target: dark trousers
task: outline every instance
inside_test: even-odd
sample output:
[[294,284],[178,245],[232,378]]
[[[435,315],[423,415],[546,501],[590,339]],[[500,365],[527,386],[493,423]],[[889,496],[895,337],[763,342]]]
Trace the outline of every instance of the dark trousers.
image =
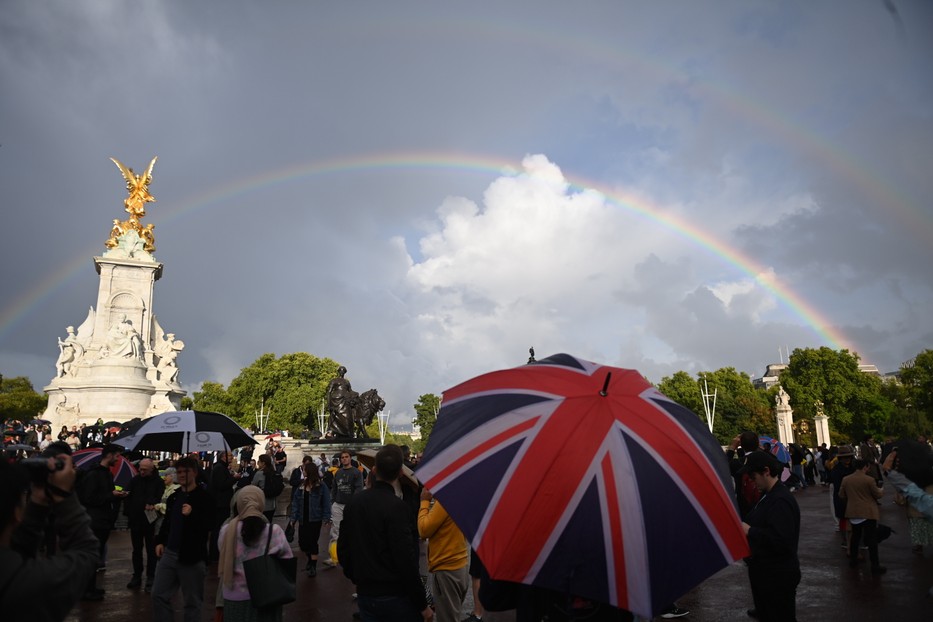
[[229,503],[227,505],[215,508],[214,520],[208,541],[209,549],[209,560],[212,562],[219,560],[219,546],[218,539],[220,530],[224,522],[230,517],[230,508]]
[[299,522],[299,548],[308,555],[316,557],[319,553],[319,541],[322,525],[322,521]]
[[132,555],[133,575],[141,578],[143,570],[143,552],[145,549],[146,565],[146,578],[150,580],[154,579],[157,560],[155,553],[155,540],[154,525],[143,518],[144,525],[134,525],[130,527],[130,532],[132,548]]
[[754,605],[758,615],[759,622],[796,622],[796,588],[800,581],[801,575],[799,568],[779,569],[758,565],[749,565],[748,570]]
[[[96,529],[92,527],[92,531],[99,542],[99,553],[98,564],[103,566],[106,552],[106,544],[110,534],[110,529]],[[91,575],[89,583],[87,587],[87,591],[96,591],[97,573]]]
[[858,555],[860,543],[864,534],[865,545],[868,547],[871,566],[874,569],[879,567],[879,559],[877,539],[876,535],[877,529],[877,521],[873,519],[869,519],[857,524],[852,523],[850,518],[850,523],[852,531],[849,554],[851,566],[856,566],[858,562]]
[[360,617],[363,622],[420,622],[422,618],[421,614],[408,598],[400,596],[366,596],[359,593],[358,602],[360,613]]

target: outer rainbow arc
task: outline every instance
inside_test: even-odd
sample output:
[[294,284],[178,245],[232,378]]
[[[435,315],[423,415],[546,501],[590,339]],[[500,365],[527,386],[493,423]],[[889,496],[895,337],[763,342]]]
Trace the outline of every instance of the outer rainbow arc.
[[[268,186],[309,177],[384,169],[439,169],[475,172],[486,175],[521,174],[521,165],[499,157],[425,152],[421,153],[389,153],[309,162],[266,172],[209,190],[181,201],[176,209],[166,212],[163,222],[170,222],[196,210],[214,207],[222,200],[256,191]],[[611,204],[646,217],[694,244],[702,247],[745,273],[781,301],[833,348],[855,350],[845,335],[793,290],[768,274],[767,270],[753,259],[729,246],[712,234],[672,214],[665,212],[645,199],[627,191],[612,189],[561,170],[569,188],[575,191],[596,190]],[[0,340],[33,307],[77,273],[88,255],[83,252],[62,269],[50,274],[12,304],[0,312]]]
[[591,67],[606,66],[611,70],[635,73],[653,80],[662,79],[683,87],[685,91],[698,94],[730,114],[746,120],[767,132],[769,141],[798,148],[803,153],[826,165],[837,176],[853,187],[858,188],[880,208],[893,211],[904,223],[907,230],[917,235],[922,242],[933,246],[933,216],[919,197],[912,198],[905,195],[898,186],[880,177],[874,163],[857,160],[849,151],[821,137],[817,129],[781,113],[766,99],[755,99],[736,85],[721,81],[717,82],[691,75],[679,63],[657,54],[650,55],[635,53],[625,47],[611,45],[587,33],[572,37],[567,29],[534,29],[523,23],[492,22],[466,17],[458,21],[457,28],[442,30],[447,23],[437,19],[433,31],[448,41],[452,37],[466,37],[464,24],[470,23],[476,31],[482,32],[484,40],[498,39],[514,47],[517,40],[527,44],[526,49],[551,49],[560,56],[571,55],[585,58]]

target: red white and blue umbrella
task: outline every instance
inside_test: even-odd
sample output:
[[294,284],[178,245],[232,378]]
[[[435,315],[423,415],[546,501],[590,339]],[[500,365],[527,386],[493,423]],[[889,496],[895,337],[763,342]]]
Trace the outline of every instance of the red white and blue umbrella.
[[636,371],[610,367],[559,354],[532,364],[482,375],[446,391],[438,417],[417,472],[418,478],[437,496],[473,545],[492,578],[540,586],[620,607],[649,618],[717,571],[748,555],[748,547],[737,512],[727,462],[719,444],[696,414],[666,398]]
[[782,463],[789,466],[791,460],[789,452],[783,443],[772,437],[764,435],[759,435],[759,445],[763,447],[767,445],[770,452]]
[[[114,484],[122,487],[126,487],[138,471],[132,463],[121,455],[118,455],[116,459],[110,466],[110,470],[113,476]],[[98,465],[101,459],[102,447],[92,447],[75,451],[72,455],[72,459],[75,467],[79,469],[88,470]]]
[[203,411],[172,411],[144,419],[110,441],[127,449],[161,451],[181,453],[208,451],[224,451],[234,448],[257,443],[250,434],[226,415]]
[[[759,445],[763,448],[767,446],[769,452],[773,455],[783,464],[788,467],[791,461],[790,454],[784,444],[770,436],[759,435]],[[780,478],[785,483],[790,477],[791,473],[789,468],[783,468]]]

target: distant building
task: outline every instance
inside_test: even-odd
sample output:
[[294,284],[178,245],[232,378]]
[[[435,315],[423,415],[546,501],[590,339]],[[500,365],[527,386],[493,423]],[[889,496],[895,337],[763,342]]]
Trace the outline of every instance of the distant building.
[[[768,365],[762,377],[752,379],[753,386],[756,388],[768,389],[779,384],[779,379],[780,373],[788,367],[788,364],[782,363],[775,364],[773,363]],[[859,371],[882,378],[893,375],[891,374],[883,375],[875,365],[871,364],[858,364]]]
[[779,363],[777,364],[769,364],[763,376],[752,380],[753,386],[760,389],[768,389],[778,384],[780,373],[789,366],[783,363]]

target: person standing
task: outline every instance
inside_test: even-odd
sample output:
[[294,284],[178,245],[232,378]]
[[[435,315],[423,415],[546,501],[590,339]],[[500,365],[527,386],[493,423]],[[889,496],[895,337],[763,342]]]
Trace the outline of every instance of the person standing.
[[265,494],[256,486],[249,485],[242,488],[236,495],[237,515],[221,528],[220,535],[220,552],[219,573],[223,599],[223,614],[225,620],[236,621],[270,622],[282,620],[282,605],[259,610],[253,606],[245,574],[243,563],[248,560],[265,555],[268,542],[268,555],[281,558],[292,558],[293,553],[281,528],[267,520],[263,513]]
[[265,505],[264,514],[269,522],[273,520],[277,502],[277,495],[272,495],[273,479],[282,477],[276,471],[273,465],[271,457],[267,454],[261,454],[259,458],[258,468],[254,474],[251,483],[264,491],[265,497]]
[[[332,516],[332,521],[330,533],[330,544],[338,541],[345,506],[355,495],[363,490],[364,486],[362,473],[352,465],[350,452],[345,450],[340,453],[340,468],[334,472],[334,499],[331,512]],[[324,563],[330,566],[337,566],[336,560],[328,559]]]
[[130,589],[138,588],[142,583],[143,561],[143,551],[145,547],[146,565],[146,592],[151,591],[157,560],[155,553],[155,522],[158,515],[155,507],[161,502],[165,487],[163,480],[159,476],[151,459],[145,458],[139,462],[138,473],[129,483],[127,496],[124,502],[124,513],[127,517],[132,546],[132,555],[133,575],[126,587]]
[[743,470],[751,476],[762,493],[761,499],[745,518],[742,527],[747,537],[751,552],[746,560],[754,604],[754,609],[748,611],[749,616],[764,622],[794,622],[796,618],[796,589],[801,577],[799,559],[797,553],[800,529],[800,509],[794,497],[779,479],[783,468],[776,458],[767,452],[754,451],[748,455]]
[[287,455],[280,442],[275,442],[273,446],[273,456],[276,473],[283,474],[287,464]]
[[291,520],[293,524],[297,523],[299,530],[299,549],[307,555],[306,573],[311,577],[316,576],[316,569],[319,551],[319,541],[322,524],[331,520],[331,505],[329,489],[321,480],[317,466],[313,461],[308,461],[303,466],[305,473],[296,490],[292,500],[292,511]]
[[218,537],[221,527],[230,515],[231,503],[234,492],[234,487],[238,477],[231,472],[231,466],[232,454],[228,452],[220,452],[216,463],[212,466],[209,477],[208,490],[213,498],[215,507],[214,519],[209,540],[209,560],[213,562],[219,560]]
[[862,459],[855,459],[852,464],[855,472],[843,478],[839,492],[839,496],[846,501],[845,516],[851,527],[851,539],[849,545],[849,567],[857,568],[859,547],[863,534],[868,548],[871,565],[871,572],[874,576],[886,573],[886,567],[880,566],[876,533],[880,513],[877,502],[883,495],[883,490],[877,486],[875,478],[869,473],[874,464]]
[[[99,543],[99,553],[98,570],[104,570],[106,563],[106,546],[114,521],[114,510],[113,506],[115,499],[124,496],[125,492],[115,490],[113,479],[110,467],[120,455],[120,448],[115,445],[107,445],[101,448],[101,457],[99,463],[80,478],[77,485],[79,499],[91,518],[91,528]],[[105,590],[96,588],[96,576],[92,576],[83,597],[84,600],[102,600]]]
[[434,599],[436,618],[439,622],[459,622],[459,616],[470,581],[468,565],[470,548],[464,535],[444,508],[426,487],[421,493],[417,524],[420,537],[428,540],[428,568],[432,575],[432,592]]
[[378,451],[375,458],[375,481],[372,487],[351,497],[343,510],[343,526],[337,542],[338,555],[346,577],[356,584],[361,618],[371,622],[413,622],[433,619],[433,611],[427,604],[424,587],[420,577],[418,559],[419,553],[411,529],[410,510],[403,500],[397,497],[393,484],[399,477],[402,467],[402,452],[397,445],[387,445]]
[[175,467],[179,488],[168,499],[166,505],[166,515],[156,539],[156,555],[160,558],[156,570],[152,593],[154,621],[159,622],[172,622],[174,618],[171,600],[180,587],[184,598],[184,622],[197,622],[201,621],[207,553],[207,541],[214,514],[214,503],[209,493],[197,485],[199,466],[197,458],[186,457],[179,460]]
[[839,496],[839,492],[843,479],[854,472],[852,464],[854,457],[854,451],[851,445],[842,445],[837,448],[836,459],[829,472],[829,476],[832,487],[832,503],[834,515],[837,521],[838,529],[842,536],[843,542],[847,544],[849,531],[847,519],[845,517],[846,501]]

